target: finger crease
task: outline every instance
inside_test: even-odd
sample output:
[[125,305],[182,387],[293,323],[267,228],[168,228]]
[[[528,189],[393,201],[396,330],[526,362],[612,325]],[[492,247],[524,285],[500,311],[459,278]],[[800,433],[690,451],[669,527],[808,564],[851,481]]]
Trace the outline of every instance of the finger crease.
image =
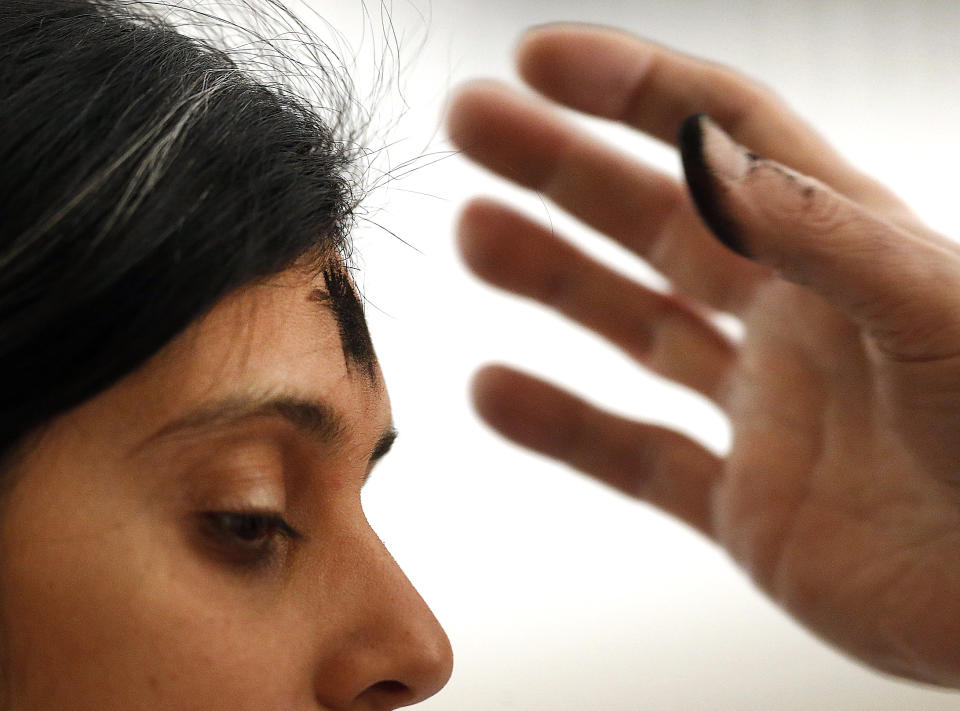
[[651,80],[660,69],[662,62],[658,54],[652,54],[648,62],[638,72],[634,80],[630,83],[631,87],[627,93],[624,103],[614,117],[615,119],[635,126],[641,123],[634,118],[635,108],[642,104],[642,98],[648,91],[648,87]]

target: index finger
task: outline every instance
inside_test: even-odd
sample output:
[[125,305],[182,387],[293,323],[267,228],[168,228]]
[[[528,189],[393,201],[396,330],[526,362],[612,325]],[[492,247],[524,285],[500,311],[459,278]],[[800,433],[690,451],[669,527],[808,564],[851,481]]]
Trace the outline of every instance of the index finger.
[[583,112],[623,122],[664,141],[674,144],[681,120],[694,113],[707,113],[740,143],[754,151],[818,179],[851,198],[889,207],[898,200],[883,186],[852,167],[832,147],[769,90],[724,66],[689,56],[616,30],[584,25],[551,25],[532,30],[524,37],[517,50],[518,69],[527,83],[549,98]]

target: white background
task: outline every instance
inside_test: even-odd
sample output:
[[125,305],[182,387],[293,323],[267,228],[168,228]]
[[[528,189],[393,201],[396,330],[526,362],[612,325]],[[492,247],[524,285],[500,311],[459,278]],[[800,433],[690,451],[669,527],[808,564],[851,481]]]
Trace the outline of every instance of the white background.
[[[451,155],[397,180],[373,197],[374,219],[417,248],[413,250],[382,230],[362,227],[357,234],[359,280],[369,301],[368,316],[392,397],[400,438],[371,481],[364,498],[368,517],[450,633],[457,667],[449,687],[423,707],[456,711],[543,710],[769,711],[850,709],[935,711],[960,708],[960,696],[883,678],[823,646],[764,599],[714,545],[646,506],[605,490],[567,469],[513,447],[482,427],[468,406],[468,375],[485,360],[505,361],[542,374],[618,412],[677,427],[722,453],[730,437],[723,417],[698,397],[649,376],[607,344],[534,305],[496,293],[468,276],[454,250],[453,227],[459,207],[471,194],[497,195],[546,221],[607,262],[654,285],[658,279],[633,257],[567,219],[559,210],[496,179]],[[395,165],[425,152],[449,150],[439,119],[450,87],[468,78],[492,75],[513,83],[511,50],[524,26],[560,19],[610,24],[736,67],[775,88],[862,168],[888,182],[937,228],[959,236],[956,165],[960,156],[960,3],[947,1],[795,0],[788,2],[684,0],[398,0],[392,7],[393,28],[401,41],[401,80],[409,110],[390,135],[396,143],[382,157]],[[375,0],[310,0],[311,4],[363,52],[379,22]],[[596,121],[586,121],[590,130],[676,175],[679,161],[672,150]],[[395,115],[397,106],[384,105],[383,116]]]

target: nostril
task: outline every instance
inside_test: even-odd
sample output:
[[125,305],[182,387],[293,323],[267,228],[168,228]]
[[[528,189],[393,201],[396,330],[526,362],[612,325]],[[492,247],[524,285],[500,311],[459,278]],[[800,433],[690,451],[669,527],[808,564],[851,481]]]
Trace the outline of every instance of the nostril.
[[373,692],[384,696],[388,696],[392,698],[397,697],[403,697],[410,694],[410,689],[404,684],[400,682],[392,680],[378,682],[369,688],[368,692]]

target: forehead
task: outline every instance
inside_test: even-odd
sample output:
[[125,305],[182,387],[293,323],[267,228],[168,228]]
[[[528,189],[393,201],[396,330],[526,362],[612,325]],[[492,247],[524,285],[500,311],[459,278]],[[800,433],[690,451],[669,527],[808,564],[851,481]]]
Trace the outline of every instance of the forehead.
[[370,345],[368,362],[364,365],[346,346],[341,335],[344,329],[323,275],[311,279],[299,271],[284,273],[259,284],[236,291],[190,327],[138,371],[104,394],[111,400],[108,416],[127,423],[135,422],[159,425],[207,402],[231,399],[239,392],[280,392],[308,400],[324,400],[344,415],[352,427],[363,429],[389,426],[390,409],[380,370]]

